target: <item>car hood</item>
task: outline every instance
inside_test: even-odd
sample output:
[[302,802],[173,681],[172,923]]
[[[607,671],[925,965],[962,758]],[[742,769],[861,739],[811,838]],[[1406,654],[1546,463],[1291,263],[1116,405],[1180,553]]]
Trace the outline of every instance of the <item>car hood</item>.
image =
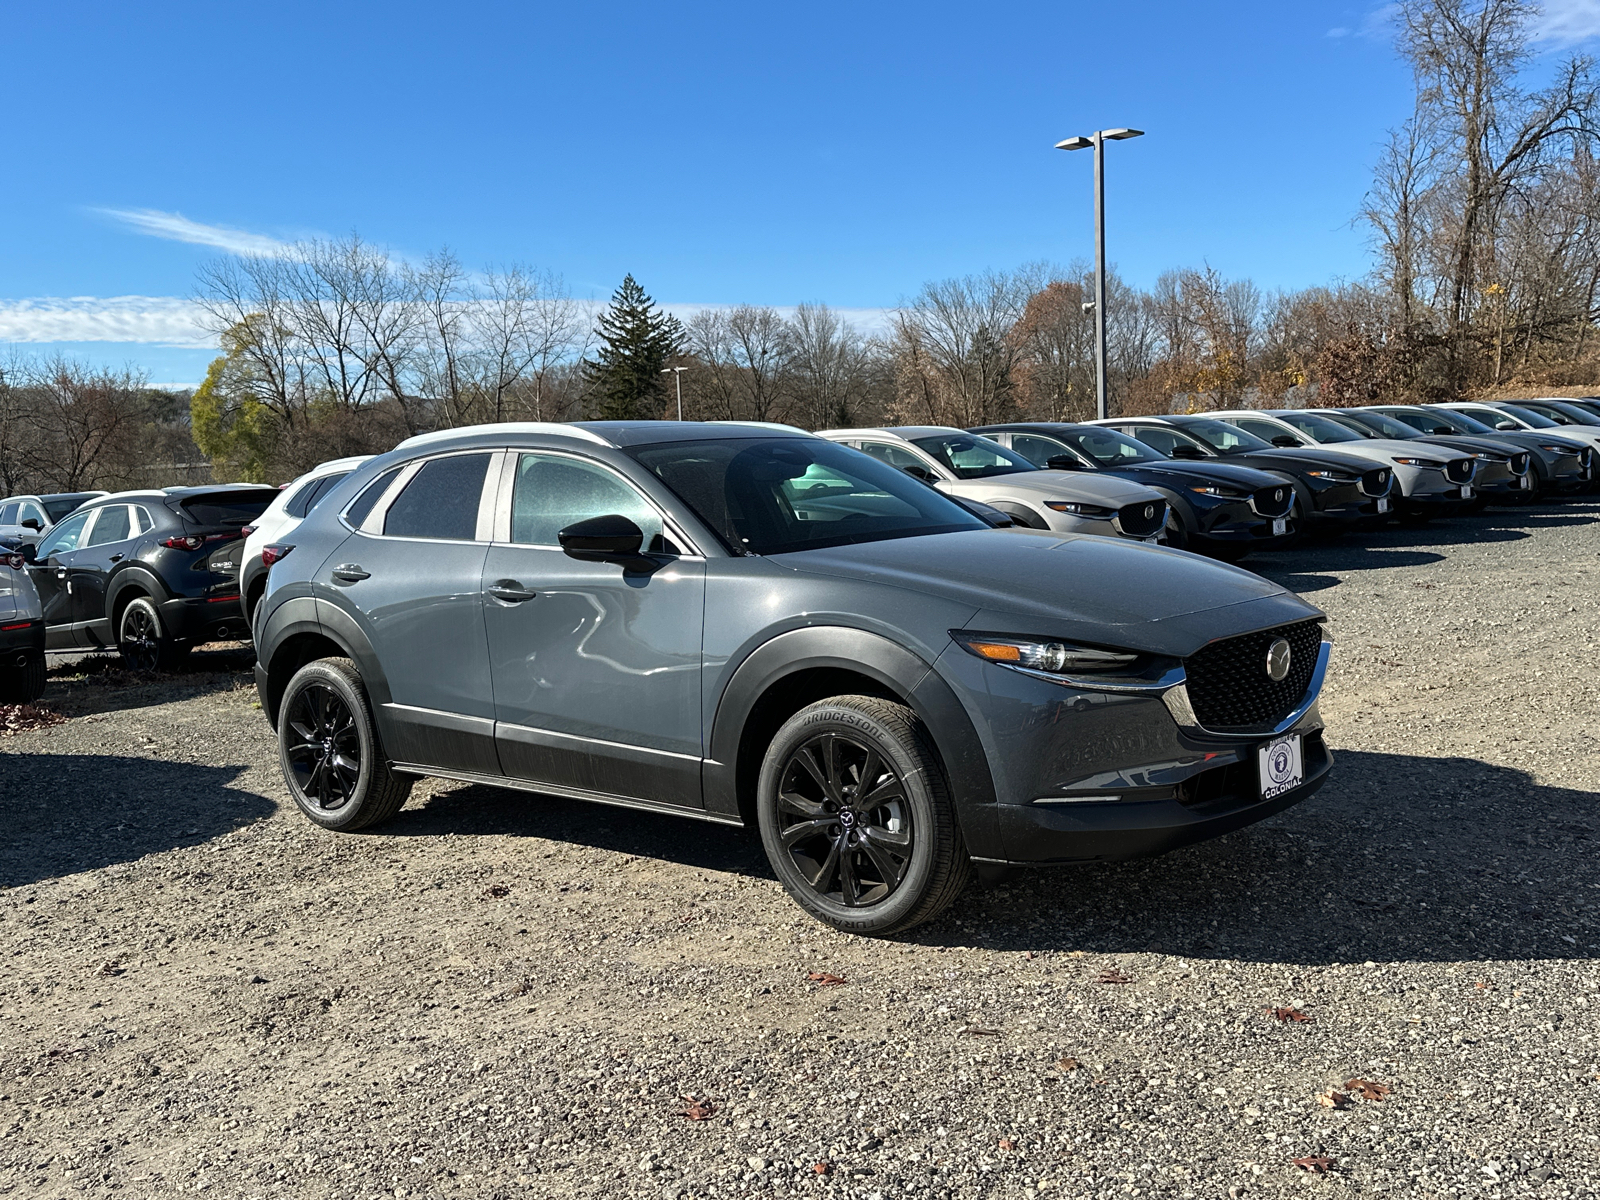
[[1108,475],[1042,470],[1020,472],[980,479],[939,482],[939,489],[982,502],[986,497],[1032,496],[1042,500],[1061,499],[1117,508],[1130,504],[1162,500],[1161,496],[1148,487]]
[[1452,452],[1444,448],[1417,441],[1379,438],[1366,440],[1356,443],[1338,443],[1341,452],[1382,461],[1397,457],[1411,457],[1442,464],[1464,456],[1460,453]]
[[1426,444],[1432,444],[1459,450],[1471,454],[1482,453],[1506,456],[1523,453],[1523,448],[1513,443],[1500,439],[1469,435],[1430,435],[1422,435],[1421,439]]
[[1245,460],[1258,469],[1291,471],[1329,468],[1353,473],[1359,475],[1372,468],[1372,459],[1327,449],[1306,447],[1293,449],[1276,447],[1271,449],[1251,450],[1225,456],[1230,460]]
[[1104,473],[1159,486],[1182,487],[1194,482],[1222,484],[1247,491],[1254,491],[1265,487],[1282,486],[1281,478],[1251,467],[1215,462],[1170,460],[1166,462],[1132,464],[1104,469]]
[[1016,529],[965,532],[893,539],[774,556],[771,561],[796,571],[894,587],[972,607],[971,626],[987,631],[1044,635],[1182,657],[1217,638],[1318,616],[1322,613],[1279,585],[1248,572],[1200,556],[1121,539]]

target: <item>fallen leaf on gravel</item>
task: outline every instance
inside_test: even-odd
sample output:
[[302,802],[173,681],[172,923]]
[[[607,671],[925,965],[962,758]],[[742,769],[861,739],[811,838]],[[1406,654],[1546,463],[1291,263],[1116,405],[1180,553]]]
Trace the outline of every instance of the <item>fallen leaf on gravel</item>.
[[831,1171],[831,1164],[825,1161],[820,1161],[813,1164],[811,1170],[816,1174],[820,1176],[829,1174]]
[[1064,1072],[1069,1072],[1078,1069],[1079,1063],[1077,1059],[1069,1056],[1061,1058],[1056,1064],[1057,1068]]
[[709,1119],[717,1112],[717,1106],[709,1099],[703,1099],[697,1100],[688,1096],[681,1096],[680,1099],[686,1106],[678,1111],[678,1115],[682,1115],[692,1121],[699,1121]]
[[495,899],[499,899],[508,897],[512,891],[506,884],[494,884],[485,889],[482,894],[484,898]]
[[1003,1151],[1013,1151],[1017,1149],[1017,1144],[1014,1139],[1008,1138],[999,1139],[998,1148]]
[[1491,982],[1484,980],[1486,981],[1479,981],[1474,984],[1475,988],[1481,990],[1486,990],[1492,988],[1493,984]]
[[1312,1017],[1297,1008],[1287,1007],[1279,1007],[1271,1010],[1271,1015],[1281,1022],[1309,1023],[1313,1021]]
[[1096,978],[1096,982],[1102,984],[1128,984],[1132,980],[1114,967],[1101,972]]
[[6,704],[0,706],[0,732],[8,735],[65,723],[67,718],[46,708],[30,705]]
[[1317,1099],[1320,1105],[1337,1110],[1341,1110],[1349,1107],[1352,1099],[1348,1093],[1331,1088],[1328,1092],[1318,1094]]
[[1347,1090],[1357,1093],[1361,1099],[1368,1101],[1380,1101],[1392,1092],[1392,1088],[1383,1084],[1357,1079],[1350,1079],[1344,1085]]
[[846,983],[846,979],[837,975],[825,972],[814,972],[807,974],[807,979],[822,986],[842,985]]
[[1332,1165],[1332,1160],[1325,1156],[1306,1156],[1292,1160],[1292,1164],[1306,1171],[1316,1173],[1327,1173]]

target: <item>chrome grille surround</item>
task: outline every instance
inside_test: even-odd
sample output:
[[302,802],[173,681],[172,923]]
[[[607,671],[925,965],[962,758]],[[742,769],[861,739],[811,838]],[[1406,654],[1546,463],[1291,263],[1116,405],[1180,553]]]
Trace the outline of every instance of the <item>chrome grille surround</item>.
[[1448,481],[1457,484],[1465,484],[1471,482],[1475,474],[1476,466],[1476,460],[1469,458],[1450,459],[1444,466],[1444,472]]
[[1145,538],[1158,534],[1165,526],[1167,513],[1167,501],[1160,499],[1129,504],[1120,508],[1111,522],[1124,537]]
[[1360,478],[1360,489],[1366,495],[1374,497],[1381,497],[1389,494],[1392,484],[1392,472],[1385,467],[1364,472]]
[[1292,509],[1294,501],[1294,488],[1285,483],[1273,487],[1261,488],[1251,494],[1249,503],[1252,509],[1257,515],[1268,518],[1277,518],[1286,517]]

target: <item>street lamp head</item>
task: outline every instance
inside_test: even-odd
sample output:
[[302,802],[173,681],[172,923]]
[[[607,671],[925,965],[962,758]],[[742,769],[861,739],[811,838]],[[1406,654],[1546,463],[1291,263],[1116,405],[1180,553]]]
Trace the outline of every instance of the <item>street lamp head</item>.
[[1144,131],[1127,128],[1119,128],[1101,131],[1102,138],[1109,140],[1123,140],[1143,136]]
[[1070,151],[1092,147],[1093,143],[1089,137],[1076,136],[1057,143],[1055,148]]

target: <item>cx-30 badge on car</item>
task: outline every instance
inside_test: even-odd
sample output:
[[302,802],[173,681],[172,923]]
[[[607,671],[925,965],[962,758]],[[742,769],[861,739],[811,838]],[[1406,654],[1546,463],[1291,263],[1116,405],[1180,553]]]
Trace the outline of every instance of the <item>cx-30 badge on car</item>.
[[1273,682],[1282,682],[1289,672],[1292,658],[1292,651],[1289,641],[1280,638],[1272,643],[1268,649],[1266,661],[1266,673]]

